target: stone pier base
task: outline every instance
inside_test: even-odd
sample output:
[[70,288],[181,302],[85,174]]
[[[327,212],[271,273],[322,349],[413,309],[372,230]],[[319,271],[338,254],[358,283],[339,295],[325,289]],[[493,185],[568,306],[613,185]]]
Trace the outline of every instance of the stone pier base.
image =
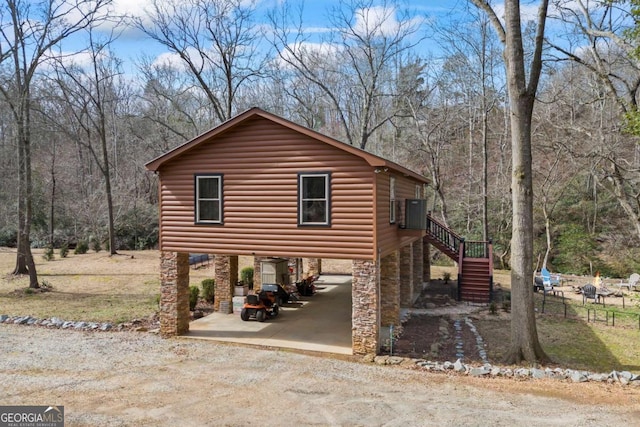
[[182,253],[167,251],[162,251],[160,263],[161,275],[161,289],[159,317],[160,317],[160,333],[162,337],[170,337],[186,333],[189,329],[189,257],[188,253]]
[[352,350],[354,355],[363,355],[373,353],[377,354],[380,348],[379,337],[380,324],[379,311],[379,303],[380,299],[378,279],[379,275],[379,267],[373,260],[352,260]]
[[322,266],[322,260],[319,258],[309,258],[308,261],[308,265],[307,267],[308,271],[306,275],[307,276],[314,276],[319,275],[321,274]]
[[423,253],[423,270],[422,277],[423,283],[428,284],[430,281],[430,245],[426,237],[422,239]]
[[414,262],[412,249],[413,245],[409,244],[404,246],[400,250],[399,268],[400,290],[400,302],[402,307],[412,307],[414,300],[414,274],[413,262]]
[[388,326],[392,325],[397,326],[401,325],[400,316],[400,288],[399,284],[400,280],[399,255],[399,251],[397,250],[381,259],[380,266],[380,292],[381,326]]
[[226,314],[232,313],[233,306],[232,301],[235,286],[238,279],[238,256],[216,255],[215,260],[215,281],[216,283],[215,292],[214,311],[220,312]]

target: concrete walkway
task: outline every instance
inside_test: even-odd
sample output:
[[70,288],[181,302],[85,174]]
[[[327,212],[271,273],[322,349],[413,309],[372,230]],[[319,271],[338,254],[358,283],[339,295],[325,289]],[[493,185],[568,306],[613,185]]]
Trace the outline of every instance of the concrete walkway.
[[299,303],[287,304],[282,307],[278,316],[262,323],[255,321],[242,321],[238,313],[230,314],[215,313],[190,323],[190,332],[183,337],[189,338],[241,343],[256,345],[307,350],[341,354],[352,354],[351,317],[352,313],[351,292],[351,276],[322,275],[316,283],[318,291],[313,297],[302,297]]

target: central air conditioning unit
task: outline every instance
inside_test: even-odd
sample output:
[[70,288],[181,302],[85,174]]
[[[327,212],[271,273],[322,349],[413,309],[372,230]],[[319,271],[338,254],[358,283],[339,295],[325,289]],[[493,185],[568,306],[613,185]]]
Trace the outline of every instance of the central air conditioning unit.
[[405,219],[404,224],[406,229],[426,230],[427,222],[426,199],[406,199],[405,206]]

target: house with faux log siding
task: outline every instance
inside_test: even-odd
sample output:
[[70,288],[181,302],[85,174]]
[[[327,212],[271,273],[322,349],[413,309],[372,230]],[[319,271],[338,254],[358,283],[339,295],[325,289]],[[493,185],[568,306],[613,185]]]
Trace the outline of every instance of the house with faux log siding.
[[381,327],[400,324],[400,306],[411,304],[429,278],[427,230],[403,228],[405,200],[423,199],[426,178],[404,167],[257,108],[253,108],[149,162],[146,167],[159,175],[160,246],[161,254],[161,335],[169,336],[187,333],[189,326],[188,291],[188,253],[215,254],[216,309],[230,310],[234,286],[238,276],[238,256],[297,258],[319,260],[323,258],[352,260],[352,348],[354,355],[379,351]]

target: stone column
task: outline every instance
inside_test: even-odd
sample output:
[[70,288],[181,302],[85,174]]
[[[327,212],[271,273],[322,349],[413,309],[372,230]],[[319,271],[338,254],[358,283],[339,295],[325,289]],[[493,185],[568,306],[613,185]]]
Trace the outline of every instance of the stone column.
[[380,266],[380,288],[381,326],[385,327],[391,325],[398,326],[401,324],[400,319],[400,287],[399,283],[400,279],[399,270],[399,250],[397,250],[381,259]]
[[214,310],[222,313],[229,314],[232,312],[232,300],[234,291],[234,287],[238,279],[238,256],[217,255],[215,258],[215,279],[216,283],[215,292]]
[[321,259],[319,258],[309,258],[308,261],[308,272],[307,276],[311,276],[320,275],[321,273]]
[[414,299],[413,257],[412,249],[412,245],[410,244],[401,247],[399,255],[399,273],[400,295],[400,302],[402,307],[411,307],[413,303]]
[[414,289],[414,301],[420,294],[423,289],[423,265],[424,261],[423,256],[423,245],[421,240],[415,240],[412,245],[413,267]]
[[167,251],[162,251],[160,263],[161,276],[160,319],[160,332],[161,336],[166,338],[186,333],[189,329],[189,254]]
[[354,355],[363,355],[372,353],[377,354],[380,348],[379,337],[380,324],[379,309],[379,303],[380,299],[379,290],[379,266],[372,260],[364,260],[354,259],[352,262],[352,350]]
[[427,284],[430,283],[430,245],[426,237],[422,239],[423,253],[423,270],[422,277],[423,283]]
[[253,288],[256,292],[257,291],[261,288],[262,283],[261,264],[261,263],[264,258],[265,257],[260,257],[254,256],[254,271]]

